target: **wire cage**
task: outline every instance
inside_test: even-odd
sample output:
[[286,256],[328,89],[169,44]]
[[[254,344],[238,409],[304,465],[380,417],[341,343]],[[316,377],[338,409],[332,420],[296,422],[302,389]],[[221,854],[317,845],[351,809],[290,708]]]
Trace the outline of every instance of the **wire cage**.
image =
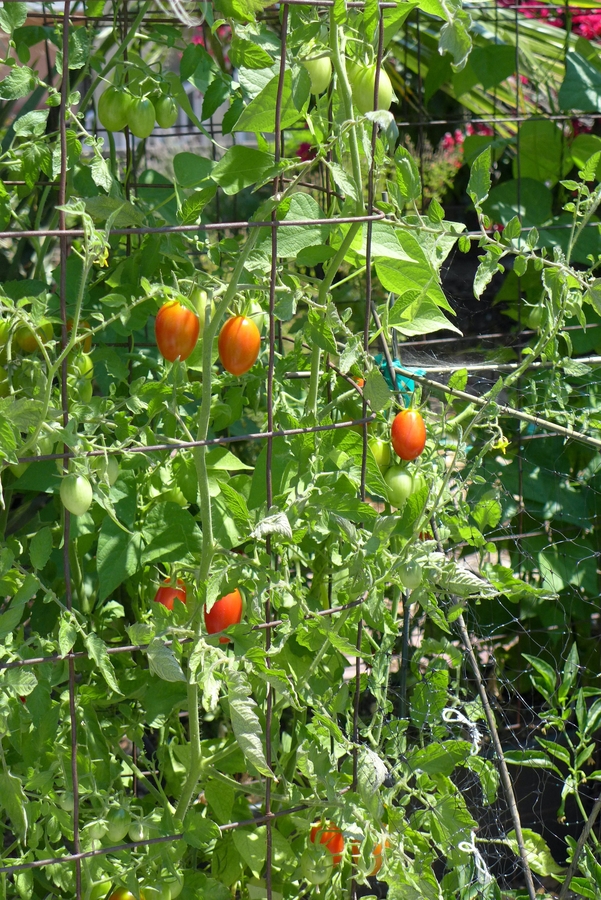
[[[58,670],[56,683],[36,702],[50,704],[66,678],[67,693],[59,697],[68,722],[55,722],[61,738],[66,727],[70,742],[69,758],[62,756],[63,815],[58,832],[72,833],[59,852],[49,837],[44,798],[57,798],[54,773],[37,780],[23,769],[11,775],[10,757],[20,753],[14,740],[10,752],[2,750],[5,848],[0,867],[3,897],[95,897],[87,864],[110,856],[121,869],[120,883],[149,900],[153,890],[126,878],[124,869],[154,845],[178,846],[200,851],[220,836],[264,828],[264,859],[253,880],[238,896],[273,899],[283,897],[281,866],[274,882],[275,857],[282,856],[279,820],[290,819],[288,838],[308,810],[327,810],[327,820],[340,799],[332,785],[329,794],[310,801],[274,776],[276,756],[282,752],[283,714],[277,702],[290,688],[278,667],[273,642],[306,620],[336,622],[327,637],[347,661],[344,683],[350,696],[345,719],[340,711],[350,764],[346,792],[367,805],[367,781],[374,795],[383,787],[396,791],[389,803],[405,813],[413,829],[445,829],[445,817],[466,813],[455,852],[463,854],[464,883],[445,868],[453,854],[438,837],[438,857],[421,882],[376,881],[357,848],[348,853],[346,875],[317,889],[303,878],[288,896],[500,896],[500,890],[527,893],[532,900],[547,878],[564,879],[560,897],[583,875],[594,878],[595,823],[601,806],[595,791],[580,785],[566,792],[566,768],[573,779],[599,755],[590,730],[596,721],[594,670],[600,621],[598,612],[597,455],[601,446],[595,415],[599,315],[575,310],[564,331],[575,350],[569,364],[537,342],[542,324],[531,313],[543,304],[531,269],[495,268],[484,285],[490,285],[479,305],[472,299],[480,243],[509,229],[516,214],[525,230],[515,240],[518,252],[535,230],[541,231],[550,262],[552,248],[568,235],[571,250],[575,227],[560,214],[536,213],[552,190],[576,191],[573,181],[560,188],[572,164],[586,166],[583,140],[577,157],[575,115],[548,99],[564,89],[571,65],[586,51],[575,20],[591,12],[550,4],[467,3],[451,12],[440,3],[409,4],[392,49],[386,50],[387,13],[399,13],[400,3],[291,0],[262,6],[260,21],[267,22],[277,43],[279,64],[272,129],[265,132],[273,149],[271,174],[255,208],[222,185],[183,222],[167,213],[159,225],[154,214],[166,206],[174,183],[152,167],[158,158],[169,168],[181,147],[199,151],[216,164],[229,147],[260,143],[225,128],[222,102],[207,116],[197,87],[177,97],[181,105],[177,122],[138,140],[128,128],[114,134],[102,128],[97,116],[98,87],[107,74],[95,49],[108,33],[120,35],[126,84],[136,43],[159,35],[169,45],[169,28],[193,30],[206,53],[212,29],[197,11],[146,3],[3,3],[2,28],[12,38],[15,21],[41,28],[39,61],[46,94],[54,99],[42,127],[58,133],[52,158],[36,170],[3,167],[4,182],[21,200],[34,190],[56,197],[57,225],[22,215],[17,205],[0,233],[5,283],[25,282],[44,270],[24,263],[25,246],[30,259],[53,258],[59,339],[60,433],[63,450],[40,453],[34,438],[17,456],[10,438],[3,434],[5,464],[34,465],[5,484],[4,541],[34,518],[58,489],[38,491],[31,470],[58,462],[64,475],[73,460],[176,458],[184,451],[256,445],[264,451],[264,508],[275,519],[257,535],[264,542],[261,565],[270,570],[248,632],[261,637],[264,690],[253,707],[261,711],[254,739],[265,747],[253,757],[265,761],[247,792],[256,797],[250,817],[215,816],[216,800],[208,800],[212,829],[206,825],[207,796],[199,793],[200,776],[183,790],[190,791],[182,810],[155,823],[156,835],[141,829],[138,839],[91,837],[89,763],[82,755],[95,741],[87,704],[102,699],[83,690],[90,663],[98,668],[118,702],[111,659],[121,657],[141,661],[156,674],[161,662],[150,662],[156,634],[144,626],[108,645],[76,628],[74,612],[82,613],[81,572],[74,571],[73,542],[83,533],[68,511],[63,512],[60,562],[65,596],[54,600],[63,611],[54,635],[41,635],[30,622],[38,591],[37,565],[22,564],[22,582],[14,597],[6,586],[0,630],[5,641],[0,660],[6,703],[24,702],[37,689],[29,674]],[[368,505],[384,513],[386,499],[374,495],[369,426],[378,420],[377,390],[342,362],[341,340],[311,345],[285,322],[278,309],[283,283],[292,295],[296,285],[281,280],[282,235],[306,228],[358,226],[364,236],[361,277],[351,300],[363,359],[374,358],[378,376],[402,409],[413,392],[420,389],[431,415],[475,422],[465,432],[444,431],[435,451],[449,475],[470,471],[454,496],[457,520],[434,513],[418,535],[427,558],[462,564],[478,579],[495,564],[513,575],[491,594],[475,590],[473,607],[456,597],[461,587],[440,589],[449,600],[444,615],[436,606],[414,600],[397,582],[384,589],[395,616],[401,611],[393,638],[375,623],[372,585],[337,603],[335,564],[324,580],[325,603],[308,610],[293,612],[277,593],[280,550],[274,497],[279,493],[282,452],[289,452],[290,439],[359,431],[360,464],[354,476],[364,516]],[[181,424],[180,412],[171,410],[175,424],[163,441],[147,434],[130,442],[122,417],[112,425],[117,438],[103,449],[87,449],[70,426],[74,386],[67,350],[70,341],[73,259],[96,237],[85,210],[69,204],[74,184],[73,141],[101,166],[109,159],[113,179],[120,173],[119,200],[99,219],[108,225],[95,262],[111,253],[126,260],[145,246],[149,257],[160,251],[149,239],[186,238],[185,250],[196,266],[217,267],[204,236],[213,236],[230,253],[231,270],[248,263],[231,237],[259,235],[271,266],[263,291],[266,328],[265,421],[248,416],[243,426],[209,436],[208,417],[197,440]],[[441,247],[443,288],[457,310],[460,328],[450,338],[426,329],[400,332],[382,320],[394,306],[394,293],[371,281],[379,252],[378,225],[392,221],[389,200],[375,174],[383,136],[391,122],[367,115],[363,153],[366,197],[356,198],[361,214],[347,202],[348,175],[335,169],[336,145],[312,168],[315,136],[286,123],[290,20],[298,12],[314,11],[324,26],[332,12],[361,11],[374,17],[374,98],[378,99],[385,55],[396,94],[394,130],[385,133],[402,158],[419,172],[419,194],[412,199],[419,224],[407,222],[426,242],[427,224],[438,228],[441,200],[449,217],[447,249]],[[174,781],[173,768],[194,767],[198,760],[157,756],[150,737],[156,731],[141,719],[123,741],[123,733],[111,734],[112,752],[134,804],[142,794],[152,794],[159,808]],[[454,179],[466,160],[473,163],[492,148],[488,202],[483,219]],[[323,406],[322,415],[297,422],[276,413],[280,394],[303,384]],[[112,328],[107,360],[124,363],[132,390],[131,415],[138,389],[133,336]],[[44,101],[26,99],[34,87],[13,99],[4,88],[6,151],[15,135],[37,134],[14,126]],[[288,184],[324,201],[326,215],[281,214],[280,205]],[[195,638],[185,635],[183,613],[159,653],[169,652],[177,667]],[[461,43],[470,28],[479,41],[466,70],[469,49],[439,52],[441,20]],[[200,738],[198,679],[188,681],[188,710],[178,714],[189,734]],[[385,754],[366,722],[374,702],[381,714],[378,736],[393,719],[405,724],[389,738]],[[562,671],[564,723],[544,711],[556,689],[551,661]],[[558,160],[552,184],[532,188],[534,168],[550,153]],[[147,323],[137,332],[135,349],[146,362],[155,348]],[[45,825],[34,846],[23,837],[34,823],[20,820],[26,805]],[[284,164],[291,158],[302,158],[298,137],[309,136],[307,166],[299,176]],[[13,288],[3,295],[13,302],[10,328],[22,327],[19,300],[30,295]],[[8,711],[3,721],[14,730],[20,714],[41,722],[41,709]],[[184,896],[224,896],[196,882],[183,882]],[[134,213],[141,197],[153,205],[153,224],[141,224]],[[586,733],[588,742],[579,744],[568,729],[568,745],[582,756],[575,764],[565,744],[565,724]],[[585,105],[578,108],[589,136],[601,115]],[[448,801],[435,794],[444,778],[465,799]],[[419,789],[400,790],[405,765],[420,779]],[[88,55],[95,62],[82,80],[72,58]],[[350,542],[366,524],[357,512],[346,526]],[[528,55],[542,37],[551,49],[532,64]],[[0,415],[9,421],[17,395],[7,392]],[[80,133],[73,132],[71,109],[81,101]],[[201,558],[198,581],[206,592],[210,574]],[[342,384],[350,401],[332,413]],[[318,370],[299,368],[317,349]],[[113,876],[100,883],[110,896],[119,887]],[[208,381],[205,361],[197,367],[196,385]],[[350,621],[354,630],[338,641],[336,628]],[[424,754],[435,743],[443,754],[434,762]],[[391,844],[402,819],[389,816]],[[333,719],[329,737],[342,740],[341,726]],[[481,436],[478,414],[497,437]],[[349,845],[359,848],[361,829],[347,835]],[[500,49],[488,60],[482,40]],[[378,752],[388,760],[383,772],[373,760]],[[304,267],[322,271],[328,256]],[[86,328],[99,337],[107,322]],[[513,179],[505,180],[503,166],[513,165]],[[455,247],[460,236],[468,242],[462,254]],[[585,268],[588,244],[576,259]],[[436,642],[426,622],[432,620],[438,629]],[[334,127],[332,91],[327,116]],[[337,834],[322,823],[326,841]],[[34,869],[43,872],[39,882],[28,877]],[[176,397],[178,364],[170,388]],[[194,821],[178,813],[199,810]],[[413,728],[408,750],[403,730]],[[95,406],[91,414],[101,420],[104,410]],[[450,85],[445,107],[440,89]],[[598,234],[594,218],[586,232]],[[316,570],[308,576],[309,586],[318,579]],[[11,640],[22,629],[23,643]],[[199,871],[212,871],[205,859]]]

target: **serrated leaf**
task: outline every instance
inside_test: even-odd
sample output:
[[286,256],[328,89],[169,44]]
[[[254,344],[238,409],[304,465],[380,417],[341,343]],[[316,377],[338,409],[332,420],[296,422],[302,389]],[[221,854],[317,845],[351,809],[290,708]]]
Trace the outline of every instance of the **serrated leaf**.
[[251,533],[251,537],[255,539],[262,539],[270,534],[278,534],[292,540],[292,530],[285,512],[279,512],[268,516],[261,520]]
[[62,612],[59,628],[58,640],[60,655],[64,657],[70,652],[74,645],[77,638],[78,632],[73,622],[70,613]]
[[29,671],[23,668],[17,668],[6,671],[6,683],[13,691],[16,696],[29,696],[33,691],[37,685],[38,681],[33,671]]
[[188,845],[198,849],[203,849],[211,842],[221,837],[221,832],[217,824],[206,817],[196,808],[190,808],[186,814],[184,821],[183,839]]
[[96,634],[92,632],[83,639],[88,652],[99,668],[102,675],[109,686],[115,693],[122,694],[117,681],[112,663],[108,654],[105,642]]
[[30,543],[30,558],[32,565],[35,569],[43,569],[48,561],[52,552],[53,542],[51,528],[47,526],[37,531]]
[[172,650],[161,640],[154,638],[147,647],[146,651],[150,670],[163,680],[170,682],[187,681],[184,673]]
[[155,635],[155,626],[149,623],[135,623],[126,629],[133,645],[146,645],[151,642]]
[[471,168],[467,191],[475,206],[478,208],[488,195],[491,185],[491,148],[487,147],[474,161]]
[[371,409],[375,412],[385,408],[390,401],[391,397],[391,392],[380,370],[374,368],[367,374],[363,391],[365,397]]
[[238,744],[248,762],[260,773],[267,777],[274,778],[273,774],[267,764],[263,747],[263,734],[258,716],[256,712],[256,704],[250,695],[251,691],[250,686],[245,676],[241,672],[229,671],[226,677],[228,689],[228,698],[232,728]]
[[4,808],[10,820],[12,828],[21,841],[25,841],[28,827],[28,802],[20,779],[6,771],[0,773],[0,807]]

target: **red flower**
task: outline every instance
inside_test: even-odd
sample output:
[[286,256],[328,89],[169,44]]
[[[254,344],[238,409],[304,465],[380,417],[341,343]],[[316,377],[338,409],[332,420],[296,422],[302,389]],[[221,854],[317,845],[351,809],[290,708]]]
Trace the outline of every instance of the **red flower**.
[[574,31],[589,40],[596,40],[601,34],[601,13],[585,13],[587,14],[575,15],[572,20]]
[[453,149],[455,145],[455,141],[453,137],[449,131],[443,137],[442,141],[442,145],[445,150],[449,150]]
[[297,150],[297,157],[301,159],[301,161],[307,161],[315,158],[316,154],[316,148],[312,146],[309,142],[302,142],[299,146]]

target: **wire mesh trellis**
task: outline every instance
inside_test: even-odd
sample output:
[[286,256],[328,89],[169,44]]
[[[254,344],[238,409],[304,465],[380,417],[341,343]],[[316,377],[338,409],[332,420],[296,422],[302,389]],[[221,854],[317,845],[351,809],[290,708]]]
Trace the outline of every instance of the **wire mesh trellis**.
[[[280,430],[275,429],[273,411],[275,371],[280,324],[275,314],[277,269],[278,265],[278,235],[280,228],[299,227],[310,224],[329,224],[330,218],[279,220],[275,209],[270,218],[259,221],[245,220],[188,225],[116,228],[110,234],[117,236],[126,236],[128,240],[137,235],[186,233],[194,236],[201,229],[219,232],[267,227],[271,233],[271,275],[269,283],[269,358],[267,374],[267,431],[196,441],[166,442],[136,447],[126,446],[120,452],[127,454],[172,451],[201,446],[225,445],[244,440],[265,441],[267,449],[266,480],[267,508],[271,508],[273,500],[272,468],[274,440],[288,436],[339,430],[354,425],[361,426],[363,447],[360,484],[361,499],[366,500],[366,473],[368,454],[368,423],[372,420],[366,398],[362,395],[362,415],[330,424]],[[71,651],[66,656],[69,674],[69,711],[72,742],[71,755],[74,802],[73,823],[73,853],[58,857],[62,860],[75,863],[76,878],[75,891],[77,898],[82,896],[81,861],[99,855],[118,852],[122,849],[175,841],[181,835],[170,835],[94,850],[81,852],[79,833],[79,799],[77,757],[77,736],[78,722],[75,660],[87,655]],[[504,761],[504,754],[486,686],[480,673],[481,666],[473,647],[466,623],[460,614],[458,620],[461,639],[476,682],[477,690],[484,708],[514,826],[528,891],[532,898],[536,892],[521,831],[520,819],[511,779]],[[380,325],[372,298],[372,245],[373,223],[384,220],[385,213],[375,212],[373,161],[375,157],[377,128],[374,123],[371,138],[372,165],[369,171],[367,213],[362,216],[337,216],[336,225],[366,222],[366,271],[363,349],[366,355],[370,352],[370,331],[373,316],[378,330]],[[62,348],[68,343],[67,302],[67,261],[72,240],[86,236],[83,229],[67,228],[65,211],[60,211],[58,229],[19,230],[19,238],[59,238],[60,254],[60,292],[62,327]],[[64,207],[67,196],[68,150],[66,116],[69,87],[69,27],[64,27],[62,37],[63,55],[59,127],[60,143],[59,206]],[[283,154],[284,130],[281,126],[283,77],[286,63],[286,43],[289,8],[308,6],[319,8],[334,7],[334,0],[290,0],[279,9],[282,32],[280,82],[276,103],[274,139],[276,166]],[[272,897],[272,824],[274,819],[301,811],[305,806],[293,806],[289,809],[273,811],[271,807],[272,780],[267,777],[263,816],[219,826],[222,831],[265,823],[267,847],[265,877],[268,900]],[[535,426],[541,426],[565,438],[573,438],[596,449],[601,445],[599,440],[569,425],[561,425],[542,416],[533,415],[507,404],[496,403],[498,412]],[[442,383],[403,367],[396,365],[386,344],[383,349],[392,379],[396,384],[396,374],[402,374],[427,387],[468,402],[478,404],[479,399],[475,393]],[[355,683],[352,730],[353,758],[352,790],[357,790],[360,704],[361,696],[361,650],[363,622],[360,618],[357,629],[357,653],[354,673]],[[424,171],[425,131],[428,127],[463,123],[465,119],[428,119],[421,102],[422,78],[420,57],[418,52],[418,89],[420,100],[416,119],[399,121],[399,127],[416,128],[419,134],[418,145],[422,175]],[[503,7],[516,13],[516,87],[515,116],[474,117],[471,121],[484,124],[517,123],[530,120],[532,116],[520,115],[519,76],[519,25],[518,14],[523,6]],[[270,681],[266,697],[265,739],[268,767],[272,766],[272,721],[275,691]],[[63,563],[65,575],[65,601],[68,610],[72,608],[70,580],[69,538],[70,518],[66,512],[63,537]],[[254,627],[265,631],[268,668],[272,630],[284,621],[272,618],[271,598],[268,592],[264,612],[264,622]],[[61,379],[64,428],[68,425],[69,402],[68,367],[66,358],[62,362]],[[56,862],[56,857],[0,867],[0,872],[7,874],[34,868],[42,868]],[[409,650],[411,605],[407,601],[403,605],[403,642],[402,659],[406,660]],[[0,670],[60,661],[55,655],[0,664]],[[126,135],[127,162],[126,193],[146,187],[130,180],[133,141],[131,135]],[[69,459],[79,456],[65,448],[65,453],[22,456],[21,462],[62,458],[67,472]],[[73,16],[71,0],[64,1],[63,23],[103,21],[103,17]],[[380,4],[378,53],[376,61],[378,73],[383,56],[383,10],[397,8],[395,3]],[[519,453],[518,505],[523,508],[524,483]],[[110,647],[108,653],[133,652],[144,645],[134,643],[120,647]],[[267,548],[272,568],[276,571],[278,560],[268,535]],[[530,534],[520,512],[518,532],[519,538],[528,538]],[[349,608],[355,604],[346,604],[319,613],[328,617]],[[127,31],[129,21],[126,3],[118,23]],[[421,46],[420,29],[425,13],[417,11],[418,51]],[[518,326],[522,325],[521,317],[522,291],[518,280]],[[283,179],[278,174],[273,183],[274,196],[282,189]],[[502,370],[504,366],[519,366],[513,363],[491,362],[490,367]],[[465,366],[469,372],[482,371],[486,363]],[[0,240],[13,240],[15,231],[2,231]],[[150,17],[151,24],[168,24],[170,19]],[[565,115],[553,115],[544,118],[563,122],[571,117]],[[582,357],[590,366],[598,363],[596,356]],[[519,146],[518,142],[518,209],[520,205]],[[444,547],[438,539],[436,522],[432,526],[441,553]],[[361,9],[362,3],[347,3],[348,8]],[[357,887],[353,881],[350,888],[351,896],[356,896]],[[491,535],[489,541],[502,540],[506,537]],[[101,456],[101,451],[92,451],[89,455]],[[378,96],[378,79],[376,75],[375,95]],[[445,366],[434,367],[429,370],[436,372]],[[547,227],[568,228],[567,224]],[[523,390],[518,382],[518,397]],[[331,186],[328,180],[326,191],[330,192]],[[524,440],[538,435],[524,435]],[[469,232],[473,236],[479,236],[479,232]],[[489,401],[480,401],[485,407]],[[521,334],[528,333],[520,327]]]

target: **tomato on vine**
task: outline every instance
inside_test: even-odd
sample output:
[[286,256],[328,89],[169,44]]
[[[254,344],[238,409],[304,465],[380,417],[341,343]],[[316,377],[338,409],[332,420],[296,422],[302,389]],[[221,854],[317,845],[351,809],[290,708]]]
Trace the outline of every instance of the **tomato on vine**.
[[[126,887],[120,887],[111,894],[109,900],[137,900],[134,896]],[[146,895],[142,890],[140,893],[140,900],[146,900]]]
[[384,474],[384,479],[388,488],[388,497],[391,504],[400,509],[414,490],[414,481],[412,476],[405,467],[398,465],[392,465]]
[[158,589],[153,601],[162,604],[167,610],[172,611],[177,597],[185,605],[187,595],[185,583],[179,579],[177,581],[177,587],[173,586],[169,581],[164,582]]
[[128,833],[131,823],[131,817],[127,809],[120,807],[110,809],[106,817],[107,825],[107,838],[112,843],[117,843],[123,840]]
[[21,326],[16,330],[14,339],[19,349],[25,353],[32,353],[39,349],[39,344],[36,338],[36,333],[42,345],[47,343],[53,338],[53,328],[52,324],[48,319],[42,318],[34,331],[30,326],[26,325]]
[[197,344],[200,327],[199,319],[192,311],[183,306],[175,299],[164,304],[157,313],[155,324],[155,333],[158,349],[163,357],[172,362],[179,357],[182,361],[188,358]]
[[89,403],[93,394],[93,386],[92,382],[94,369],[92,360],[88,354],[81,352],[68,362],[68,382],[69,388],[73,391],[75,399],[82,403]]
[[385,474],[391,463],[391,452],[389,442],[379,438],[370,437],[368,441],[368,445],[381,472]]
[[[232,625],[238,624],[241,620],[243,605],[242,595],[237,587],[233,592],[225,595],[214,603],[209,612],[205,609],[204,613],[205,625],[209,635],[220,633]],[[229,638],[225,636],[219,638],[220,643],[229,643]]]
[[[369,877],[373,877],[377,875],[382,866],[382,844],[378,843],[374,848],[372,855],[374,863],[370,872],[368,873]],[[351,853],[353,862],[356,866],[359,862],[360,850],[360,845],[358,841],[353,841],[351,845]],[[390,847],[390,843],[387,839],[385,843],[386,848]]]
[[255,323],[250,319],[244,316],[235,316],[225,322],[220,332],[218,342],[219,357],[225,370],[234,375],[239,376],[249,371],[254,364],[259,354],[261,341],[260,332]]
[[132,95],[125,89],[114,86],[109,86],[103,93],[99,99],[97,111],[99,120],[106,130],[112,132],[122,131],[128,123],[128,112],[133,100]]
[[106,458],[103,456],[92,457],[90,461],[90,469],[98,474],[100,478],[111,486],[118,480],[120,470],[119,464],[115,455],[110,455]]
[[83,515],[89,508],[92,502],[93,494],[90,484],[86,477],[82,475],[71,474],[64,477],[61,482],[60,491],[60,497],[65,508],[71,513],[76,516]]
[[154,129],[155,121],[155,109],[150,99],[146,98],[133,98],[127,110],[127,124],[131,132],[140,139],[148,138]]
[[408,590],[413,590],[421,584],[423,575],[422,567],[416,561],[410,561],[402,565],[399,571],[399,577],[402,585]]
[[325,56],[304,60],[303,59],[302,64],[308,73],[311,81],[311,93],[315,95],[321,94],[329,87],[332,77],[332,64],[330,59]]
[[420,456],[424,449],[426,441],[426,430],[424,420],[419,411],[412,409],[405,409],[398,413],[393,422],[391,430],[391,440],[393,448],[398,456],[405,461],[411,461]]
[[154,104],[156,121],[160,128],[170,128],[177,122],[178,116],[178,107],[175,101],[172,97],[163,94]]
[[311,828],[310,837],[312,843],[316,843],[317,839],[320,844],[323,844],[332,855],[333,866],[340,865],[344,848],[344,838],[341,831],[335,823],[331,822],[326,826],[322,823],[315,825]]
[[378,102],[374,105],[375,88],[377,68],[375,65],[367,67],[357,67],[347,68],[352,91],[353,99],[360,113],[364,114],[376,109],[383,110],[388,110],[391,106],[393,95],[393,88],[389,77],[384,68],[380,68],[378,88]]

